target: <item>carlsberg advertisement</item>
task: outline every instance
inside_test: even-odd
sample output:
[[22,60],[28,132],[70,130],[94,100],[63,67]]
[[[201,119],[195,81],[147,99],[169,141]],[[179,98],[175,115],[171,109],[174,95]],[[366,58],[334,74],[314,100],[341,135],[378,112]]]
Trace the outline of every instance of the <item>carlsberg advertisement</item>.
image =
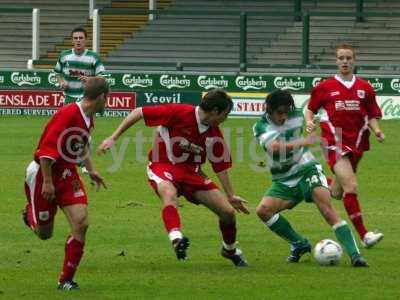
[[[132,109],[138,106],[155,105],[162,105],[172,103],[184,103],[197,105],[205,91],[215,88],[221,88],[227,91],[232,97],[234,101],[234,108],[231,114],[235,116],[258,116],[263,112],[265,95],[277,88],[289,90],[294,96],[297,106],[303,107],[308,99],[311,89],[328,76],[295,75],[240,74],[236,75],[224,74],[186,74],[181,72],[167,73],[143,73],[131,72],[121,73],[117,72],[105,74],[112,92],[107,102],[106,116],[124,116]],[[23,115],[27,114],[52,115],[64,102],[63,92],[59,89],[55,74],[48,71],[13,70],[9,71],[0,70],[0,115],[12,114]],[[400,118],[400,77],[386,77],[364,76],[376,91],[378,103],[382,110],[384,119],[391,119]]]

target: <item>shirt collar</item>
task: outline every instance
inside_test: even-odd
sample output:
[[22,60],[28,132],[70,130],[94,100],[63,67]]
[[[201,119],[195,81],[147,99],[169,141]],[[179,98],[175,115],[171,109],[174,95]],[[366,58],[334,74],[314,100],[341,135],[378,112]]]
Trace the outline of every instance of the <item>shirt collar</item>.
[[195,110],[195,114],[198,127],[198,129],[200,133],[204,133],[209,127],[210,126],[201,123],[199,113],[199,108],[200,110],[199,106],[196,106]]
[[346,87],[350,89],[354,84],[356,80],[356,76],[354,74],[351,81],[344,81],[340,76],[336,74],[334,77],[335,79],[341,83]]
[[90,117],[87,116],[84,112],[82,108],[82,106],[81,102],[79,102],[75,104],[79,107],[79,109],[81,114],[83,118],[88,129],[90,128],[91,121]]

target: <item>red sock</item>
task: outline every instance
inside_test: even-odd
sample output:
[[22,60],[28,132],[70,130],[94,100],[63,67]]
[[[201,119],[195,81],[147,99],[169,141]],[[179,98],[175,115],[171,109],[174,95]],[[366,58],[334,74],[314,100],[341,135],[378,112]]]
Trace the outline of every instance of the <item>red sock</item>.
[[25,209],[27,216],[27,222],[28,224],[31,228],[33,230],[35,229],[36,225],[34,221],[32,207],[29,187],[28,186],[26,182],[24,184],[26,196],[28,200],[28,202],[26,205]]
[[83,255],[84,242],[77,240],[71,236],[68,236],[65,246],[65,255],[62,273],[61,273],[60,277],[59,282],[63,282],[67,280],[72,280],[78,266]]
[[360,207],[359,202],[357,196],[357,194],[353,193],[345,193],[343,199],[345,208],[349,217],[358,233],[361,239],[362,239],[367,232],[367,231],[363,223],[363,221]]
[[[234,244],[236,240],[236,225],[235,223],[231,224],[227,224],[223,223],[220,219],[219,224],[219,226],[222,234],[223,240],[226,245],[234,245]],[[233,249],[226,249],[229,250],[235,250]]]
[[180,222],[180,218],[177,210],[174,206],[171,205],[165,206],[162,211],[162,216],[164,223],[164,225],[168,233],[172,231],[176,230],[180,231],[181,226]]

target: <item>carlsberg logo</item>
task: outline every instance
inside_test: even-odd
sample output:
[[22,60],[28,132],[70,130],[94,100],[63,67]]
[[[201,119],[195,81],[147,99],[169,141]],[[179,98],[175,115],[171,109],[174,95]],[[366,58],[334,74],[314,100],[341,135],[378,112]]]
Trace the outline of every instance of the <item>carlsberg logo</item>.
[[322,80],[322,78],[320,77],[315,77],[312,82],[312,86],[314,87],[318,85]]
[[283,89],[294,90],[296,91],[301,90],[305,88],[305,82],[300,79],[302,78],[298,77],[297,76],[297,80],[291,79],[293,78],[276,77],[274,81],[274,85],[276,88]]
[[216,77],[200,76],[199,75],[197,82],[199,86],[205,89],[218,88],[227,88],[229,83],[228,80],[226,80],[225,81],[224,76],[220,76],[220,78]]
[[253,89],[256,90],[266,89],[267,85],[267,81],[263,80],[261,76],[257,78],[250,78],[243,76],[238,76],[235,81],[237,87],[238,87],[246,91],[247,90]]
[[4,83],[4,76],[0,76],[0,83]]
[[[143,77],[139,75],[136,76],[131,74],[124,74],[122,78],[122,81],[124,85],[129,87],[132,88],[137,87],[141,87],[145,88],[148,87],[152,87],[153,83],[153,79],[148,77],[150,76],[148,75],[146,75]],[[115,78],[114,81],[115,83]]]
[[18,86],[27,85],[33,86],[38,85],[41,83],[41,79],[37,74],[36,72],[31,75],[32,74],[27,73],[13,72],[11,75],[11,81]]
[[116,82],[116,79],[111,76],[113,75],[109,74],[103,74],[102,76],[105,78],[107,82],[110,87],[113,86],[115,86]]
[[49,84],[56,86],[59,86],[57,78],[56,73],[52,72],[50,72],[48,76],[48,80]]
[[400,79],[393,79],[391,82],[391,88],[396,91],[400,93]]
[[183,88],[190,87],[191,84],[190,79],[187,79],[185,74],[184,76],[183,74],[182,78],[180,78],[177,76],[166,75],[162,75],[160,78],[160,82],[161,86],[163,86],[169,89],[174,88]]
[[376,91],[382,91],[383,89],[383,82],[379,82],[379,80],[377,77],[374,82],[369,80],[368,81],[374,89]]

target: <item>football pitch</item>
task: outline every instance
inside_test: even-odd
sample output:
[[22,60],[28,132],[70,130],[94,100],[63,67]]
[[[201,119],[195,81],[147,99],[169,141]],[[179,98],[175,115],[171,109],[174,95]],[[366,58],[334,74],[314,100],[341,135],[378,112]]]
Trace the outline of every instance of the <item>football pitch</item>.
[[[117,145],[117,151],[100,157],[93,155],[95,165],[105,179],[108,189],[97,192],[91,187],[88,178],[84,177],[89,199],[89,228],[84,256],[75,278],[82,290],[68,292],[55,290],[64,254],[64,244],[68,230],[65,218],[60,210],[56,218],[53,239],[40,241],[23,224],[20,212],[25,203],[23,184],[25,169],[30,162],[47,117],[34,117],[1,116],[0,125],[1,138],[0,143],[1,162],[0,185],[0,299],[301,299],[400,299],[400,253],[400,207],[399,203],[400,121],[382,121],[381,125],[387,140],[381,145],[371,136],[371,149],[364,157],[359,169],[359,192],[366,225],[371,230],[379,228],[386,236],[376,248],[366,249],[360,247],[364,256],[370,264],[369,268],[353,268],[344,254],[338,266],[322,267],[307,253],[297,265],[285,262],[290,247],[257,219],[255,209],[270,181],[262,153],[254,144],[251,128],[256,119],[230,119],[222,125],[230,142],[234,166],[230,173],[236,193],[248,200],[251,215],[237,215],[239,245],[249,263],[249,268],[237,268],[220,256],[221,239],[216,216],[203,207],[190,204],[184,198],[180,199],[180,211],[184,232],[191,240],[187,261],[177,260],[168,240],[160,215],[160,201],[148,185],[145,171],[147,151],[151,144],[152,130],[144,127],[143,123],[128,130]],[[334,233],[324,221],[314,205],[302,203],[294,209],[283,213],[295,228],[314,244],[324,238],[336,239]],[[95,146],[115,129],[121,119],[98,118],[93,135],[93,142]],[[340,215],[348,221],[341,201],[332,200]],[[204,171],[215,180],[208,164]]]

